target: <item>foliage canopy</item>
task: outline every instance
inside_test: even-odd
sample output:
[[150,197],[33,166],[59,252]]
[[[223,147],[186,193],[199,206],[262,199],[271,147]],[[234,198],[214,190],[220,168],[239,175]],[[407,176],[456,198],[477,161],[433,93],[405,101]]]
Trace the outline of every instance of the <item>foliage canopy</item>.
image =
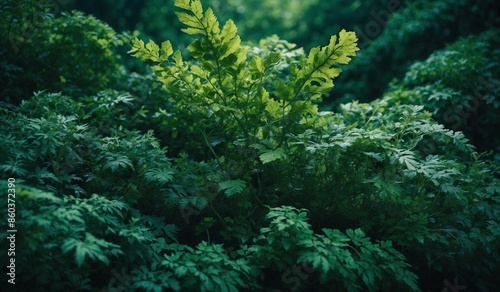
[[[496,30],[464,39],[411,66],[404,79],[394,83],[386,95],[369,103],[353,102],[342,104],[336,112],[319,111],[318,104],[329,94],[342,72],[341,67],[358,57],[357,34],[342,29],[323,46],[312,47],[309,52],[275,36],[261,40],[258,44],[244,44],[232,19],[221,24],[212,9],[204,9],[200,0],[176,0],[177,16],[185,33],[193,39],[186,49],[175,50],[173,42],[144,41],[135,34],[116,34],[108,25],[76,11],[56,17],[48,16],[46,26],[33,31],[33,37],[17,36],[23,51],[2,50],[5,82],[12,86],[2,92],[6,101],[0,101],[0,138],[0,172],[3,178],[16,178],[16,223],[19,227],[16,257],[19,288],[27,290],[34,286],[51,290],[225,291],[290,290],[394,291],[444,290],[447,281],[457,280],[472,289],[486,291],[498,286],[500,233],[500,190],[498,161],[478,151],[465,126],[462,133],[439,118],[455,98],[470,95],[470,88],[454,81],[481,76],[496,80]],[[132,73],[128,56],[119,54],[130,41],[129,54],[150,65]],[[496,91],[484,99],[492,121],[496,118]],[[79,44],[83,44],[88,52],[78,60]],[[25,82],[38,91],[33,94],[19,85]],[[1,179],[0,188],[5,194],[7,179]],[[26,70],[26,74],[11,76],[16,70]]]

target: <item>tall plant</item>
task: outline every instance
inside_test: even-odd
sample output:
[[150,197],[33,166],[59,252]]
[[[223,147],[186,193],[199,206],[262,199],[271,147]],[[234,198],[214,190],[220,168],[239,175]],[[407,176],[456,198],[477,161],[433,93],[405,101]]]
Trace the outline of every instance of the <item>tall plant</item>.
[[237,142],[248,147],[260,139],[264,139],[273,144],[273,151],[286,144],[286,134],[293,130],[295,125],[307,123],[307,119],[316,118],[317,110],[316,102],[333,87],[332,79],[338,76],[341,71],[336,65],[348,63],[357,50],[355,33],[342,30],[338,36],[332,36],[327,46],[313,48],[307,56],[302,54],[298,56],[291,54],[291,44],[281,50],[276,45],[268,50],[243,46],[233,20],[228,20],[221,29],[212,9],[207,9],[204,13],[200,1],[178,1],[174,4],[184,11],[176,13],[180,21],[188,27],[182,30],[188,34],[201,36],[189,45],[188,49],[193,60],[185,61],[180,51],[174,52],[171,42],[167,41],[158,46],[154,41],[145,42],[136,38],[132,42],[133,46],[129,53],[143,60],[152,61],[158,77],[169,90],[177,107],[184,109],[194,116],[197,122],[193,130],[202,132],[200,136],[214,144],[215,140],[226,143],[225,151]]

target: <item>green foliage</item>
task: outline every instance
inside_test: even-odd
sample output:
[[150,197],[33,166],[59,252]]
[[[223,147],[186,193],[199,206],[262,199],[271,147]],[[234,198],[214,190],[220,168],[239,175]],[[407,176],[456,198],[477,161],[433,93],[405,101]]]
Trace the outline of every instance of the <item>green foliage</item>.
[[[2,127],[2,136],[9,141],[2,145],[2,161],[0,169],[4,175],[16,175],[24,177],[29,184],[62,194],[69,191],[78,196],[94,193],[108,194],[114,197],[123,197],[130,201],[134,201],[140,196],[142,191],[149,191],[155,194],[145,199],[144,204],[154,204],[154,196],[160,196],[167,191],[161,191],[165,184],[171,181],[173,172],[170,161],[152,133],[141,134],[136,131],[123,130],[123,125],[129,125],[123,117],[111,127],[107,125],[118,117],[108,118],[106,114],[101,114],[98,119],[89,114],[88,108],[66,96],[59,94],[38,93],[31,99],[23,102],[17,113],[5,109],[2,114],[6,122]],[[108,105],[105,98],[86,99],[86,105],[96,110]],[[107,111],[112,115],[115,108],[121,109],[121,101]],[[139,186],[148,182],[148,187],[143,189]],[[110,136],[102,136],[102,131]],[[69,112],[72,116],[64,116]]]
[[[441,49],[448,43],[454,42],[461,37],[480,33],[500,25],[498,14],[498,3],[494,0],[477,1],[469,0],[448,0],[438,1],[416,0],[408,0],[404,1],[387,1],[385,5],[375,10],[371,7],[366,9],[371,15],[358,24],[356,28],[362,49],[358,56],[350,65],[345,67],[345,74],[339,78],[339,85],[334,92],[334,97],[327,100],[334,106],[353,100],[370,101],[381,97],[393,78],[402,78],[410,65],[415,61],[425,59],[435,50]],[[389,2],[399,4],[397,12],[391,14]],[[383,12],[387,12],[390,19],[386,20]]]
[[245,186],[245,181],[239,180],[229,180],[231,181],[227,181],[219,183],[219,191],[224,190],[224,193],[229,197],[242,192],[244,190]]
[[[73,275],[80,276],[84,279],[93,272],[89,264],[93,262],[102,269],[98,262],[109,265],[110,259],[122,254],[120,247],[105,239],[107,233],[103,232],[107,226],[119,225],[119,219],[129,208],[121,202],[107,199],[94,195],[88,199],[81,200],[69,196],[63,199],[58,198],[51,194],[17,184],[16,195],[16,204],[23,207],[17,209],[16,220],[19,231],[16,235],[23,240],[17,241],[16,250],[17,273],[23,273],[27,276],[25,283],[31,283],[41,287],[70,288],[77,284],[68,279],[70,270],[80,267],[79,271]],[[2,191],[8,186],[2,184]],[[93,234],[86,230],[94,230]],[[86,283],[85,287],[89,288],[89,283]],[[74,260],[64,260],[68,257]],[[66,252],[72,255],[65,256]],[[38,257],[33,257],[34,253]]]
[[[477,247],[480,242],[492,250],[499,244],[489,233],[490,228],[482,223],[493,219],[490,214],[498,212],[498,194],[494,194],[499,182],[487,174],[488,166],[483,163],[462,133],[448,130],[432,121],[428,112],[422,112],[423,106],[391,106],[392,100],[388,98],[368,104],[345,104],[341,113],[325,115],[310,129],[301,134],[292,136],[296,147],[285,161],[272,161],[274,171],[267,170],[267,179],[273,183],[273,191],[283,193],[276,198],[276,203],[307,207],[310,211],[314,226],[351,228],[361,225],[364,231],[382,240],[392,240],[396,246],[410,246],[413,251],[407,253],[416,270],[429,269],[452,274],[457,273],[461,279],[471,279],[471,275],[476,273],[490,275],[496,268],[496,259],[484,265],[472,261],[469,255],[457,252],[463,244]],[[490,193],[495,197],[484,210],[482,188],[478,189],[477,181],[489,185]],[[487,234],[483,239],[466,237],[471,228],[478,228]],[[455,220],[479,224],[458,227]],[[426,145],[432,143],[433,147],[431,156]],[[464,234],[455,238],[448,232]],[[425,254],[426,258],[414,258],[418,254]],[[475,222],[476,215],[484,219]],[[470,254],[482,254],[477,249]],[[430,280],[423,276],[424,283]]]
[[[200,1],[176,1],[176,6],[187,11],[177,13],[181,22],[189,27],[183,30],[189,34],[199,34],[203,36],[187,47],[197,63],[193,64],[183,61],[180,51],[173,52],[171,43],[167,41],[162,43],[161,48],[152,41],[147,44],[138,39],[133,40],[131,54],[144,60],[149,60],[157,64],[152,67],[174,98],[176,107],[184,109],[194,115],[199,124],[193,127],[207,139],[205,132],[211,133],[210,140],[217,136],[226,143],[238,139],[244,139],[243,143],[247,147],[257,138],[271,135],[277,146],[284,142],[286,132],[304,116],[316,113],[316,106],[310,102],[317,100],[333,86],[331,79],[337,77],[341,70],[333,66],[347,63],[357,50],[355,43],[356,38],[353,33],[341,31],[338,38],[333,36],[328,45],[322,48],[315,48],[306,56],[302,55],[285,66],[281,64],[288,58],[275,50],[252,56],[247,60],[248,47],[240,46],[240,40],[233,22],[229,20],[221,30],[218,22],[210,8],[203,14]],[[266,86],[270,80],[276,85],[275,89]],[[287,70],[288,76],[279,76],[281,70]],[[265,126],[274,123],[278,125],[273,127]],[[259,114],[264,111],[264,115]]]
[[7,1],[6,8],[1,11],[4,15],[3,19],[10,19],[1,23],[2,37],[2,67],[8,68],[6,71],[2,70],[2,95],[17,103],[22,99],[27,98],[35,91],[48,89],[53,92],[63,91],[67,94],[77,95],[91,93],[95,93],[101,89],[118,82],[120,75],[124,69],[120,62],[120,57],[116,53],[118,47],[123,45],[130,37],[125,34],[118,34],[107,25],[93,17],[85,15],[80,12],[62,12],[60,17],[54,18],[53,14],[61,10],[60,4],[55,1],[27,1]]
[[[261,235],[255,239],[261,245],[250,248],[256,255],[257,263],[270,267],[275,266],[284,273],[283,277],[288,277],[291,271],[286,269],[295,264],[311,267],[312,282],[319,280],[321,287],[344,286],[345,291],[376,290],[382,287],[386,289],[402,288],[413,291],[418,289],[416,285],[416,275],[406,269],[410,266],[404,262],[404,256],[395,250],[389,242],[371,243],[369,238],[359,229],[354,230],[348,229],[345,234],[338,230],[322,229],[324,235],[314,234],[307,222],[307,212],[288,206],[272,208],[266,216],[266,219],[271,220],[269,227],[261,228]],[[296,290],[300,287],[294,286],[291,290]],[[300,288],[305,289],[307,284]],[[389,278],[393,279],[388,283]]]
[[481,151],[493,150],[497,157],[499,153],[499,141],[495,138],[500,119],[498,112],[500,105],[498,87],[500,73],[498,63],[499,52],[498,48],[498,38],[500,31],[493,29],[479,35],[462,39],[448,46],[443,50],[436,51],[425,61],[417,62],[411,66],[403,79],[399,83],[394,83],[387,94],[393,97],[395,102],[403,104],[421,104],[432,113],[435,119],[453,130],[461,130],[472,142]]
[[[423,107],[400,106],[389,111],[388,107],[393,101],[388,99],[368,105],[355,103],[345,105],[340,114],[319,114],[312,101],[317,100],[333,86],[332,80],[340,71],[332,65],[347,62],[356,49],[350,34],[342,31],[338,42],[334,36],[327,47],[312,49],[307,56],[289,46],[269,38],[270,49],[240,47],[233,23],[228,21],[221,31],[211,9],[204,13],[198,1],[177,1],[177,5],[188,12],[179,13],[180,20],[189,27],[184,32],[202,35],[188,47],[195,61],[183,61],[180,52],[174,52],[169,42],[164,42],[161,47],[150,41],[147,45],[138,39],[134,41],[131,53],[137,57],[154,62],[153,69],[175,99],[176,107],[195,115],[198,122],[193,128],[200,131],[200,144],[204,143],[213,156],[216,168],[223,170],[243,152],[249,154],[251,159],[246,172],[239,172],[234,181],[219,178],[219,191],[229,191],[236,182],[248,180],[248,192],[257,194],[259,203],[263,200],[272,204],[296,204],[310,207],[314,222],[319,226],[328,226],[333,214],[347,227],[360,224],[366,231],[385,230],[375,233],[383,240],[394,239],[399,247],[411,242],[423,242],[426,233],[433,240],[443,240],[442,235],[427,231],[429,222],[421,221],[423,225],[415,224],[415,218],[429,218],[420,211],[438,196],[443,196],[446,210],[450,203],[463,211],[478,193],[470,194],[465,180],[458,188],[456,182],[470,170],[462,166],[463,158],[477,160],[474,148],[462,134],[448,130],[432,121],[429,114],[422,111]],[[384,213],[389,206],[401,211],[395,218],[375,217],[371,214]],[[427,156],[421,143],[430,139],[435,145],[435,156]],[[386,230],[381,226],[405,226],[402,230],[411,230],[404,237],[394,236],[396,230]],[[246,195],[233,198],[238,205],[245,206]],[[421,251],[427,254],[430,262],[435,255],[429,248]],[[258,185],[249,183],[249,174],[258,180]],[[434,210],[428,209],[425,214],[439,213],[440,207]],[[407,276],[409,286],[415,287],[412,276]],[[285,251],[291,248],[291,242],[285,242],[283,247]],[[222,211],[220,204],[214,201],[214,208]],[[231,227],[221,220],[225,229]],[[304,193],[313,194],[308,197],[300,196]],[[263,164],[254,161],[258,157]],[[494,247],[494,241],[486,244]]]
[[[225,21],[221,27],[212,9],[204,10],[200,1],[177,0],[175,4],[184,33],[195,38],[185,51],[167,40],[160,44],[133,38],[130,53],[153,66],[132,74],[119,68],[118,56],[109,46],[118,36],[112,32],[96,41],[106,45],[101,52],[118,67],[98,67],[90,74],[110,74],[87,91],[85,80],[51,85],[16,104],[0,101],[0,136],[4,142],[0,146],[0,190],[5,190],[7,177],[16,177],[16,221],[19,239],[16,251],[20,289],[28,290],[34,285],[43,289],[68,290],[212,291],[267,290],[277,289],[327,291],[334,287],[342,291],[442,291],[455,278],[472,290],[487,291],[498,286],[500,191],[497,162],[478,152],[467,134],[437,122],[436,112],[445,110],[444,101],[454,101],[470,89],[465,81],[478,73],[486,78],[496,75],[495,31],[451,45],[452,51],[438,51],[429,60],[417,63],[386,97],[367,103],[352,102],[341,105],[337,112],[319,112],[318,105],[331,89],[343,66],[357,53],[356,34],[342,30],[323,47],[314,47],[308,52],[274,36],[251,45],[243,45],[234,21]],[[46,20],[48,28],[64,20],[81,19],[81,38],[91,38],[92,19],[75,12]],[[44,28],[26,43],[33,45],[52,34]],[[428,103],[417,92],[432,92],[436,103]],[[66,25],[69,33],[66,46],[76,46],[71,25]],[[58,47],[50,46],[47,56],[58,51]],[[78,66],[85,67],[90,60],[82,58]],[[496,102],[492,95],[488,106],[494,109]],[[62,93],[51,93],[60,86]]]
[[252,283],[252,268],[248,266],[248,261],[244,259],[240,259],[234,260],[229,257],[221,245],[217,244],[208,245],[205,241],[197,245],[195,249],[182,245],[174,247],[171,255],[165,255],[163,260],[160,265],[161,269],[173,270],[177,278],[182,281],[182,288],[187,289],[198,289],[201,291],[237,291],[242,288],[250,288],[249,283]]

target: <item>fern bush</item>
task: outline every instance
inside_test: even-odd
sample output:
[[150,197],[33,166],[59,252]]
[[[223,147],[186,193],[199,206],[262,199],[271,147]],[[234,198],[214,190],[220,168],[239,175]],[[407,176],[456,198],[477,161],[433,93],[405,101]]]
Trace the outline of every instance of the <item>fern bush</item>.
[[196,2],[176,2],[177,6],[192,13],[178,12],[179,20],[189,27],[184,31],[189,34],[201,34],[201,38],[193,42],[188,48],[196,63],[183,61],[180,51],[173,52],[172,45],[167,41],[158,46],[152,41],[146,44],[138,39],[134,39],[131,54],[144,60],[149,60],[157,64],[152,67],[175,99],[173,103],[176,108],[188,113],[194,122],[190,127],[201,139],[197,143],[206,145],[220,165],[222,160],[231,161],[230,152],[258,150],[262,162],[269,162],[284,156],[287,135],[313,122],[318,107],[312,101],[318,101],[333,85],[331,79],[337,76],[341,70],[332,66],[336,64],[345,64],[356,51],[354,34],[342,31],[338,40],[336,36],[332,37],[328,46],[315,48],[306,56],[288,50],[293,47],[286,43],[270,42],[271,47],[264,51],[261,55],[251,54],[251,59],[247,61],[247,52],[252,49],[240,45],[240,40],[233,22],[229,20],[221,30],[212,10],[202,11],[201,4]]
[[[440,251],[447,250],[438,241],[449,243],[449,235],[433,230],[436,214],[449,213],[451,206],[461,213],[475,205],[464,203],[481,199],[481,192],[470,192],[475,187],[465,182],[456,184],[471,171],[486,167],[462,133],[448,130],[433,121],[422,107],[402,106],[389,111],[388,106],[394,101],[387,99],[367,104],[347,104],[339,114],[320,113],[314,103],[333,86],[331,80],[341,72],[332,65],[346,63],[357,50],[349,33],[341,31],[338,41],[334,36],[328,46],[314,49],[307,55],[285,42],[269,39],[263,42],[265,48],[252,48],[241,46],[233,24],[230,20],[220,29],[210,9],[204,12],[197,1],[177,1],[176,5],[185,11],[178,13],[179,19],[188,27],[184,31],[189,34],[202,35],[188,47],[194,61],[185,61],[178,50],[175,54],[169,41],[160,45],[135,39],[130,54],[152,63],[159,80],[164,83],[176,108],[196,116],[194,130],[199,132],[199,145],[206,145],[206,151],[221,174],[218,179],[219,189],[238,206],[251,212],[255,204],[296,205],[310,209],[315,226],[348,228],[361,227],[378,238],[396,242],[397,246],[422,245],[417,254],[427,254],[427,261],[414,260],[420,269],[444,254],[425,247],[424,241],[436,242]],[[224,219],[224,214],[231,214],[226,203],[222,205],[215,200],[212,204],[215,210],[202,213],[205,218],[221,217],[213,226],[234,230],[234,226],[228,226]],[[453,263],[466,259],[450,251],[444,253],[453,255],[442,276],[466,273],[455,269]],[[435,156],[428,156],[420,143],[425,139],[432,139],[436,148]],[[497,182],[483,176],[480,181],[488,180],[494,197]],[[497,242],[481,240],[482,244],[494,247]],[[443,270],[441,262],[430,269]],[[388,217],[389,208],[399,210]],[[446,217],[443,226],[454,221]],[[397,232],[388,226],[400,226]],[[409,230],[404,236],[399,235],[402,230]],[[241,161],[242,152],[247,157]],[[436,206],[436,200],[444,200]],[[464,167],[464,158],[469,161]]]

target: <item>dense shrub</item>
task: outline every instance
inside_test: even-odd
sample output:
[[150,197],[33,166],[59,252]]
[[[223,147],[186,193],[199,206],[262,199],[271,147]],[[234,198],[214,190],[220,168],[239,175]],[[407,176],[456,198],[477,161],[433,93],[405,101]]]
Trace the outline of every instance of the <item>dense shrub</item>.
[[53,13],[59,11],[57,1],[7,1],[5,8],[2,12],[3,19],[11,20],[1,23],[2,36],[1,41],[2,70],[1,93],[3,97],[17,103],[22,99],[27,98],[34,92],[40,90],[48,90],[53,92],[64,91],[64,93],[77,96],[83,94],[94,94],[102,89],[117,83],[124,69],[120,62],[120,57],[115,50],[130,38],[123,34],[118,34],[106,24],[91,16],[84,15],[80,12],[63,12],[60,17],[54,18]]
[[[3,178],[16,178],[15,187],[0,181],[2,192],[7,188],[16,190],[16,224],[19,228],[16,257],[19,267],[16,289],[76,290],[215,291],[293,290],[390,291],[444,290],[453,279],[473,290],[491,290],[498,286],[500,192],[497,163],[480,154],[462,132],[451,130],[436,122],[423,105],[404,104],[402,96],[393,93],[369,103],[347,102],[336,113],[318,111],[318,103],[332,88],[341,70],[358,52],[356,34],[342,30],[323,47],[313,47],[308,53],[275,36],[261,41],[258,45],[243,46],[232,20],[221,26],[211,9],[203,10],[200,1],[177,0],[178,16],[186,34],[196,36],[188,48],[187,58],[168,41],[158,44],[133,38],[130,54],[151,64],[152,75],[145,69],[133,74],[117,69],[119,82],[97,84],[89,93],[76,80],[67,92],[61,82],[62,93],[38,92],[18,104],[1,102],[0,147],[0,170]],[[438,64],[416,64],[401,87],[434,81],[424,67]],[[479,37],[486,43],[492,41],[489,34]]]
[[400,82],[393,83],[391,88],[387,94],[398,104],[423,104],[427,110],[433,113],[435,119],[451,129],[463,131],[480,152],[490,150],[497,156],[496,160],[500,159],[500,141],[496,133],[500,123],[500,107],[499,94],[500,75],[498,59],[500,55],[498,38],[500,34],[500,30],[490,30],[479,35],[464,38],[448,46],[444,49],[435,52],[424,61],[414,63]]
[[[327,98],[328,102],[332,102],[332,106],[352,100],[369,101],[381,97],[391,79],[402,77],[411,63],[427,58],[434,50],[441,49],[448,43],[456,41],[460,37],[479,33],[495,27],[500,27],[498,11],[500,7],[498,1],[492,0],[479,1],[465,0],[452,0],[436,1],[418,0],[410,1],[400,1],[403,9],[395,13],[390,13],[390,19],[386,22],[378,20],[372,17],[355,30],[366,35],[363,40],[364,46],[359,55],[346,69],[345,74],[339,78],[339,84],[333,92],[332,98]],[[369,30],[368,22],[376,22],[380,30],[379,34],[375,34]],[[382,11],[388,11],[386,6],[380,10],[374,10],[375,13]]]
[[[431,265],[430,270],[442,270],[442,276],[491,274],[496,261],[477,274],[469,272],[474,267],[473,263],[460,271],[454,268],[454,263],[469,260],[469,255],[477,254],[477,250],[468,255],[457,256],[453,251],[434,253],[456,245],[466,244],[464,237],[454,241],[432,224],[436,220],[435,215],[454,207],[457,213],[470,213],[465,209],[476,208],[474,203],[463,205],[465,201],[482,201],[483,191],[470,192],[478,187],[468,182],[468,173],[477,178],[476,168],[485,167],[463,134],[448,130],[432,121],[429,114],[422,112],[422,107],[402,106],[388,110],[393,101],[389,99],[375,102],[370,105],[347,104],[339,115],[319,114],[312,102],[328,91],[332,84],[326,80],[339,74],[333,69],[320,69],[321,73],[301,74],[306,70],[329,63],[323,54],[332,52],[326,47],[319,51],[313,49],[307,59],[287,44],[281,45],[281,59],[276,54],[277,48],[271,47],[271,52],[248,48],[250,52],[263,52],[264,58],[250,54],[249,64],[243,67],[245,58],[236,44],[240,42],[228,21],[222,31],[210,25],[211,12],[203,15],[198,11],[199,24],[192,18],[180,13],[181,21],[190,26],[186,32],[204,36],[188,47],[197,62],[192,65],[182,60],[179,53],[174,53],[167,41],[160,46],[135,40],[132,52],[137,56],[160,64],[154,67],[160,80],[169,86],[178,108],[197,115],[200,122],[194,129],[201,129],[200,144],[204,141],[223,171],[234,165],[244,165],[226,182],[220,182],[218,186],[232,198],[241,193],[240,201],[246,199],[248,191],[257,193],[260,203],[275,205],[295,205],[308,208],[316,228],[328,227],[332,217],[343,228],[362,226],[378,238],[395,240],[399,247],[421,243],[421,248],[412,247],[417,254],[426,254],[426,261],[414,260],[419,269]],[[440,150],[429,157],[420,144],[423,139],[431,139]],[[460,233],[464,230],[452,227],[456,219],[444,217],[439,222],[444,230]],[[487,231],[496,224],[491,215],[498,211],[487,211],[483,216],[494,225],[480,225]],[[495,195],[497,182],[484,174],[480,180],[494,186],[489,192]],[[431,262],[446,255],[450,264],[443,268],[441,263],[432,266]],[[490,234],[479,240],[493,248],[497,243]],[[387,218],[388,208],[400,211]],[[437,244],[440,248],[433,249],[432,244],[422,245],[426,240]],[[316,82],[308,83],[303,76],[312,76]],[[444,200],[442,205],[434,205],[439,196]],[[254,206],[256,202],[245,204],[238,202],[237,206]],[[400,230],[414,230],[401,237]],[[248,159],[239,163],[242,152]],[[320,63],[309,67],[304,61]],[[384,226],[401,226],[394,230]],[[227,212],[227,208],[221,208],[218,213]],[[303,193],[312,194],[303,198]],[[439,240],[447,241],[442,246]],[[372,214],[385,214],[379,217]]]

